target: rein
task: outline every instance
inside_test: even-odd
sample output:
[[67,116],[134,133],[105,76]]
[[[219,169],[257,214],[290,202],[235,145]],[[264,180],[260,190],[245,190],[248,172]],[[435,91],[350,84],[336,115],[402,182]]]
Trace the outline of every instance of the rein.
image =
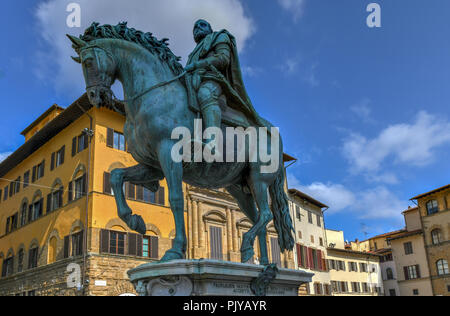
[[115,102],[125,103],[129,103],[134,101],[138,98],[139,98],[152,91],[159,88],[169,84],[178,80],[185,76],[187,73],[185,70],[183,73],[167,81],[162,82],[151,87],[131,98],[123,100],[117,99],[113,92],[113,98]]

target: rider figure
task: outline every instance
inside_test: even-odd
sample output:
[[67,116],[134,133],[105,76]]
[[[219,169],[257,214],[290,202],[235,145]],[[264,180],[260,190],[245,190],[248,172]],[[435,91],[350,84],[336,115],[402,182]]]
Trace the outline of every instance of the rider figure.
[[[230,63],[231,51],[229,44],[229,39],[226,33],[219,34],[206,53],[201,51],[205,49],[205,44],[207,36],[214,33],[209,23],[203,20],[199,20],[195,24],[193,32],[195,42],[197,43],[197,47],[189,57],[188,64],[185,69],[188,72],[194,71],[192,82],[194,90],[197,91],[197,99],[203,118],[205,129],[213,127],[221,128],[221,110],[219,104],[219,99],[223,93],[220,84],[213,80],[209,79],[203,77],[210,71],[209,66],[212,65],[223,74],[224,74]],[[214,139],[207,144],[212,147],[216,146]]]
[[[193,52],[189,56],[188,62],[185,69],[190,75],[187,84],[191,86],[194,91],[202,115],[205,128],[215,127],[220,128],[221,124],[222,114],[219,103],[222,98],[227,105],[244,114],[251,124],[255,126],[266,126],[254,109],[244,87],[239,62],[235,39],[229,32],[225,30],[214,32],[210,24],[204,20],[199,20],[195,23],[193,31],[194,39],[197,45]],[[211,148],[216,147],[215,139],[206,144]]]

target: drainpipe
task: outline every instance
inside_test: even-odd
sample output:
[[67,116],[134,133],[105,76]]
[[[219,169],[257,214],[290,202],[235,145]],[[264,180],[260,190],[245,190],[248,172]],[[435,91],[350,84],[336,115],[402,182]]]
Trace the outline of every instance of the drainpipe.
[[86,179],[86,196],[85,215],[85,219],[83,239],[83,269],[81,279],[82,283],[81,284],[84,296],[86,293],[87,282],[90,282],[86,277],[87,264],[88,246],[88,220],[89,200],[90,188],[89,190],[90,181],[91,159],[92,155],[91,154],[91,149],[92,137],[94,136],[93,127],[93,119],[91,115],[82,107],[77,103],[78,107],[89,117],[90,123],[90,127],[83,130],[83,133],[88,136],[88,159]]

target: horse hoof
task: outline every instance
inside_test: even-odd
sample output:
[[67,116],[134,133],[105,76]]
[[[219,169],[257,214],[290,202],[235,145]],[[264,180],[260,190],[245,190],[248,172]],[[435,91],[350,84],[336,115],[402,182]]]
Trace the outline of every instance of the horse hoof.
[[241,251],[241,262],[243,263],[247,263],[254,255],[254,250],[251,248],[249,248],[249,249]]
[[135,231],[143,235],[145,235],[146,231],[147,231],[145,222],[144,221],[141,216],[137,215],[133,215],[131,220],[132,224],[130,228]]
[[261,259],[260,264],[260,265],[264,266],[268,266],[269,264],[269,260],[267,259]]
[[161,262],[167,262],[175,260],[180,260],[185,259],[185,255],[178,251],[171,249],[167,251],[160,261]]

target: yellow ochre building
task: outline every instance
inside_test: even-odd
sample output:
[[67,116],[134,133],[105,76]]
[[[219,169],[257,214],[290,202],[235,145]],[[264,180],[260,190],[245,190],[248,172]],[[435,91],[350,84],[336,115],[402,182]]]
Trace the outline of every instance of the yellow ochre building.
[[[115,201],[110,184],[110,173],[113,169],[134,166],[136,162],[128,152],[123,133],[124,117],[111,109],[105,108],[92,108],[85,94],[66,109],[54,105],[23,131],[25,143],[0,164],[0,260],[2,272],[0,280],[0,295],[135,295],[134,290],[125,272],[139,265],[159,259],[171,246],[175,233],[173,216],[168,203],[168,193],[164,181],[156,194],[140,186],[125,184],[125,190],[129,205],[135,214],[142,216],[147,225],[147,234],[141,235],[130,231],[123,221],[118,218]],[[240,261],[240,245],[242,236],[251,226],[232,198],[223,191],[203,190],[185,185],[185,217],[189,242],[188,259],[210,258],[234,261]],[[270,258],[282,267],[294,268],[293,252],[280,253],[274,226],[269,224],[267,244]],[[255,245],[255,262],[260,252]]]

